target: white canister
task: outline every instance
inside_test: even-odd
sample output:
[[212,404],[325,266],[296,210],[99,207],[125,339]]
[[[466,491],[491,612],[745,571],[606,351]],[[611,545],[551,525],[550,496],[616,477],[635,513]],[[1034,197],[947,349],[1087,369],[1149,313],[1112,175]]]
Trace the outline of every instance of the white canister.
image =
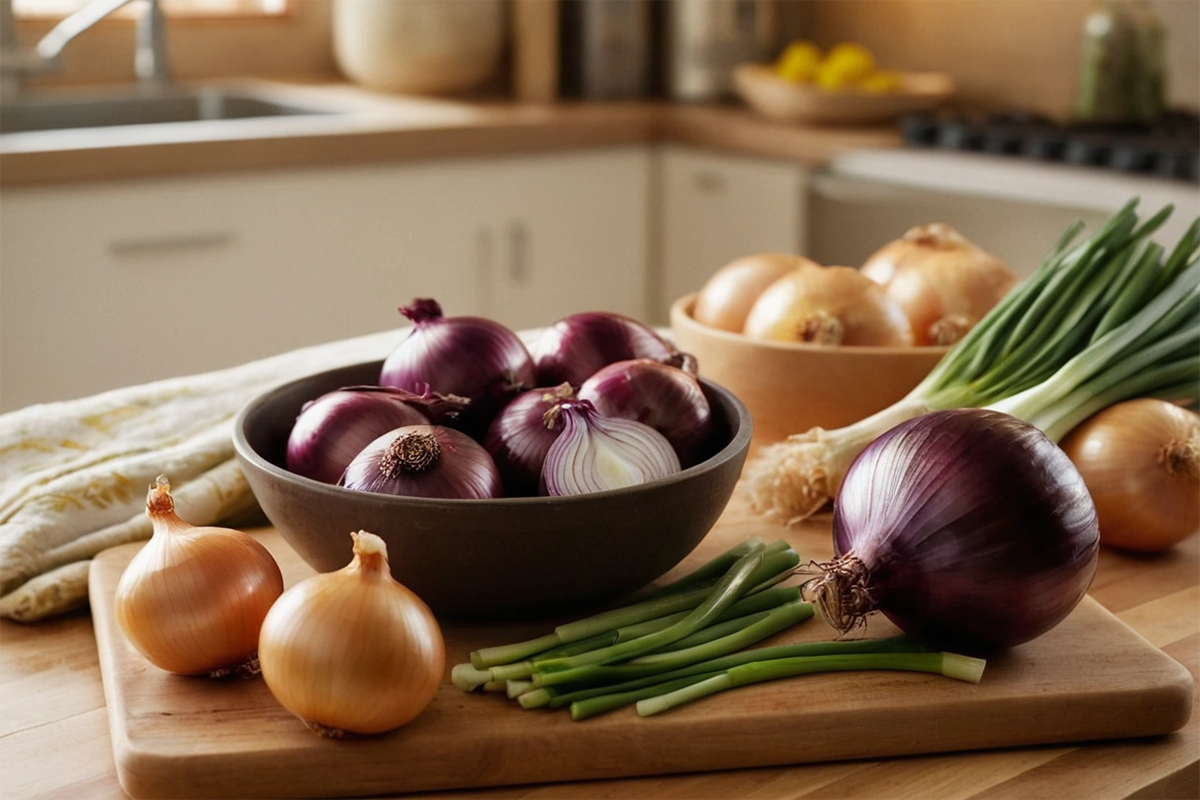
[[394,92],[433,94],[461,92],[478,86],[494,74],[502,57],[505,35],[504,0],[335,0],[333,22],[334,55],[341,70],[352,80],[370,88]]

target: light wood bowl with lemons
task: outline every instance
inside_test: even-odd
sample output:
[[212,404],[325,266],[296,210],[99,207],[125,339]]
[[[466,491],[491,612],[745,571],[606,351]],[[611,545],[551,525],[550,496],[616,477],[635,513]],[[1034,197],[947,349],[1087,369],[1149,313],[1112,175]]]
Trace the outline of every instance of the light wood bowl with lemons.
[[885,122],[902,114],[934,108],[951,98],[955,92],[954,80],[949,76],[938,72],[898,72],[899,86],[892,91],[873,92],[851,86],[834,90],[822,88],[815,84],[798,82],[781,77],[770,64],[742,63],[735,68],[733,75],[736,92],[749,107],[765,118],[785,123],[842,124],[864,124]]
[[886,121],[898,115],[936,107],[954,95],[954,81],[942,72],[901,72],[880,68],[870,50],[855,42],[841,42],[824,53],[812,42],[800,40],[788,45],[773,64],[741,64],[733,72],[734,88],[750,108],[770,120],[828,125],[860,125]]

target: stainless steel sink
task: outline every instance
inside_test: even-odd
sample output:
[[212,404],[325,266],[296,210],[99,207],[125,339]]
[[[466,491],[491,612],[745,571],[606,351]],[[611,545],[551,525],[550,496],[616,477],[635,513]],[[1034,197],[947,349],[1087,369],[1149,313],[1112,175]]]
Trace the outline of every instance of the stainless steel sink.
[[287,104],[247,94],[215,90],[178,90],[161,93],[56,97],[26,97],[14,102],[0,104],[0,133],[8,133],[149,124],[189,122],[303,115],[320,115],[338,113],[328,109],[318,109]]

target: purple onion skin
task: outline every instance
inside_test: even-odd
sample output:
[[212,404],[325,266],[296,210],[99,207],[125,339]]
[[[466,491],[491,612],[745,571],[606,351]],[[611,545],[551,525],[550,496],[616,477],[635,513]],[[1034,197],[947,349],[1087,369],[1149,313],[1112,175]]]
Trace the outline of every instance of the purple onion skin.
[[471,406],[452,424],[479,436],[495,414],[517,392],[536,385],[534,363],[530,353],[516,333],[494,321],[472,316],[446,317],[435,300],[419,298],[399,311],[413,322],[413,330],[384,361],[379,378],[379,384],[419,392],[426,385],[435,392],[462,396],[471,399]]
[[648,359],[636,359],[612,363],[602,368],[585,381],[579,389],[578,398],[589,400],[601,414],[626,418],[648,425],[663,434],[675,449],[684,467],[694,464],[701,458],[712,431],[712,411],[698,380],[688,372]]
[[[400,496],[451,499],[487,499],[503,496],[503,489],[499,471],[484,448],[464,433],[444,426],[426,425],[412,425],[389,431],[368,444],[348,465],[340,483],[344,487],[353,490]],[[387,453],[404,436],[430,437],[436,440],[438,452],[428,467],[420,470],[397,468],[390,474],[385,466]]]
[[868,587],[879,608],[899,629],[932,645],[970,652],[993,652],[1035,639],[1061,622],[1083,598],[1095,573],[1100,543],[1095,506],[1076,468],[1060,448],[1035,427],[1008,415],[984,409],[957,409],[926,414],[887,431],[865,448],[847,470],[833,508],[834,555],[856,554],[869,570]]
[[483,445],[492,457],[502,475],[506,496],[537,496],[543,464],[547,452],[564,428],[562,420],[555,414],[548,420],[546,414],[562,399],[555,388],[539,388],[523,392],[510,401],[497,415],[489,426],[483,439]]
[[663,361],[676,357],[677,349],[653,330],[635,319],[609,312],[582,312],[561,319],[542,333],[533,348],[537,385],[554,386],[567,382],[577,388],[599,369],[614,362],[642,358]]
[[410,393],[377,387],[346,387],[323,395],[304,405],[287,440],[286,467],[290,472],[329,484],[337,484],[346,467],[361,450],[379,436],[398,427],[428,423],[429,419],[410,403]]

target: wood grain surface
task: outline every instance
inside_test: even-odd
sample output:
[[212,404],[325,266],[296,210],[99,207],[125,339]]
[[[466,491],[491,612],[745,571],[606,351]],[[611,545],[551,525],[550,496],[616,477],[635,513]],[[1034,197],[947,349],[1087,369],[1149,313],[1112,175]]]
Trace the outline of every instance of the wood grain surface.
[[[1200,718],[1194,712],[1181,729],[1166,736],[969,751],[949,754],[852,760],[595,780],[580,780],[412,795],[443,798],[474,797],[502,800],[545,798],[657,798],[661,800],[704,798],[1050,798],[1194,798],[1200,795]],[[0,798],[127,798],[118,781],[92,616],[82,613],[30,627],[0,620]],[[1090,596],[1155,647],[1186,667],[1194,683],[1200,671],[1200,540],[1193,538],[1161,557],[1136,557],[1105,549]],[[773,532],[734,502],[721,525],[731,536],[744,536]],[[819,557],[829,549],[820,530],[801,530],[793,536],[808,556]],[[550,758],[550,754],[521,751],[512,756]],[[692,708],[712,710],[719,696]],[[265,529],[254,533],[269,542],[275,534]],[[670,722],[670,713],[641,722]],[[488,703],[489,698],[463,696],[461,700]],[[380,787],[375,794],[394,798],[396,794]],[[1091,659],[1082,658],[1080,670],[1086,672]],[[494,711],[518,713],[506,707]]]
[[[92,605],[118,777],[133,797],[282,797],[341,796],[570,781],[1083,741],[1164,734],[1183,726],[1190,716],[1193,681],[1186,669],[1089,598],[1055,631],[991,661],[978,687],[932,676],[882,672],[813,676],[740,689],[653,718],[641,719],[629,708],[584,722],[572,722],[564,711],[524,711],[497,695],[466,695],[446,682],[429,708],[412,724],[389,735],[334,743],[315,736],[276,703],[260,680],[220,682],[169,675],[148,664],[127,643],[111,619],[111,596],[121,572],[138,545],[109,550],[92,564]],[[503,626],[444,623],[449,661],[458,663],[479,646],[523,639],[544,632],[550,622]],[[694,563],[745,537],[747,517],[736,502],[689,562]],[[790,532],[751,523],[758,535],[786,535],[806,557],[827,557],[827,519]],[[312,574],[275,532],[264,532],[261,539],[278,557],[289,585]],[[828,639],[833,631],[814,620],[782,636],[777,641]],[[895,629],[881,621],[867,635],[889,635]]]

